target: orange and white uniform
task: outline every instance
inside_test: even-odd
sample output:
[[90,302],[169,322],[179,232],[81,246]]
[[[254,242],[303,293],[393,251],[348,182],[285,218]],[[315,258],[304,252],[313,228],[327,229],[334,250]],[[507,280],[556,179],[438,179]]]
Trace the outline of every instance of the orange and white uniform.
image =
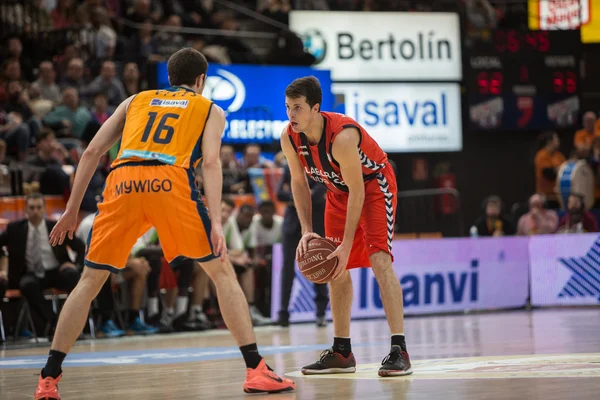
[[98,205],[98,212],[88,238],[88,251],[85,262],[88,267],[116,272],[124,267],[135,241],[152,226],[156,228],[165,257],[171,263],[183,257],[204,261],[214,258],[210,238],[211,224],[207,210],[195,185],[194,170],[202,158],[201,147],[203,133],[213,102],[190,90],[178,87],[173,87],[165,90],[144,91],[135,96],[128,107],[119,151],[106,182],[101,201]]

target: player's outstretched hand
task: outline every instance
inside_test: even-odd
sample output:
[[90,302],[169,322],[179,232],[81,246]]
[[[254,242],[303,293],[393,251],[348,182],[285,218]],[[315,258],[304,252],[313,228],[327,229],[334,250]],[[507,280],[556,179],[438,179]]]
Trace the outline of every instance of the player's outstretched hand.
[[218,255],[221,262],[225,261],[227,255],[227,251],[225,238],[223,232],[222,226],[220,224],[216,224],[211,227],[211,240],[213,247],[213,254]]
[[52,230],[49,236],[49,241],[52,246],[62,245],[67,234],[70,239],[73,239],[74,232],[76,228],[77,222],[77,212],[72,212],[67,210],[61,217]]
[[302,237],[298,245],[296,253],[296,260],[298,260],[305,254],[308,249],[308,243],[311,239],[316,238],[321,238],[321,236],[313,232],[306,232]]
[[346,269],[348,262],[349,257],[351,250],[351,246],[344,245],[344,243],[337,247],[338,248],[327,257],[327,261],[337,256],[338,260],[337,265],[332,275],[332,280],[336,280],[343,274]]

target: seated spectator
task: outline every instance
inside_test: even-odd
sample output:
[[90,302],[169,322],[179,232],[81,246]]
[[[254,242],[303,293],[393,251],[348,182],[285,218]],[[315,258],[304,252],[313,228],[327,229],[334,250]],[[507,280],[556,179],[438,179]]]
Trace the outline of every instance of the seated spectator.
[[66,87],[71,87],[75,88],[79,92],[85,87],[84,72],[85,73],[83,59],[76,57],[71,59],[68,63],[66,75],[60,85],[63,91]]
[[23,45],[21,39],[17,36],[10,36],[6,42],[6,54],[5,59],[12,60],[18,60],[19,62],[22,73],[24,79],[28,81],[34,81],[33,66],[29,58],[23,55]]
[[108,111],[108,96],[104,93],[101,92],[94,95],[93,106],[91,110],[92,115],[97,123],[101,126],[113,113]]
[[141,28],[133,32],[125,44],[126,51],[125,52],[125,59],[139,64],[144,65],[148,62],[156,62],[163,61],[163,57],[154,53],[155,48],[152,30],[153,26],[150,17],[146,20],[140,22]]
[[35,137],[39,132],[41,123],[34,115],[29,105],[29,97],[27,91],[25,91],[19,81],[13,81],[8,84],[7,92],[8,100],[4,107],[5,112],[17,114],[29,128],[31,137]]
[[243,168],[269,168],[273,167],[273,163],[268,160],[264,159],[261,154],[261,149],[259,145],[255,144],[249,144],[244,148],[243,159],[241,163]]
[[515,229],[513,223],[509,218],[502,214],[502,200],[497,196],[489,196],[484,202],[483,208],[484,210],[484,215],[477,219],[474,224],[477,229],[479,236],[506,236],[515,234]]
[[65,29],[70,27],[75,24],[75,9],[73,5],[73,0],[57,0],[55,9],[51,11],[51,16],[53,24],[55,29]]
[[3,69],[3,79],[5,82],[16,81],[21,81],[23,77],[22,76],[22,71],[20,61],[16,59],[10,59],[4,62]]
[[[222,203],[222,215],[231,215],[228,219],[228,224],[223,226],[224,232],[226,228],[229,233],[229,245],[234,249],[233,253],[235,257],[232,259],[232,263],[242,289],[247,300],[253,325],[258,326],[270,324],[272,321],[261,313],[255,303],[256,291],[256,286],[255,265],[248,257],[247,250],[248,252],[251,238],[250,229],[255,211],[253,207],[247,204],[243,205],[239,208],[237,216],[231,216],[233,209],[230,201],[226,201]],[[236,233],[240,234],[242,246],[237,243]]]
[[576,151],[579,158],[587,158],[590,154],[592,143],[594,139],[600,132],[596,131],[595,127],[596,119],[596,114],[590,111],[584,114],[582,119],[583,129],[579,130],[575,133],[574,140],[574,146]]
[[156,33],[153,38],[154,42],[154,49],[153,53],[161,56],[163,60],[167,59],[174,53],[186,45],[186,42],[182,35],[178,32],[182,25],[180,16],[175,15],[170,15],[164,23],[164,26],[170,30],[162,30]]
[[8,154],[17,158],[17,161],[24,161],[27,156],[27,152],[30,145],[30,129],[23,121],[22,117],[18,114],[14,113],[7,113],[0,109],[0,139],[4,141],[9,149]]
[[544,209],[544,204],[545,200],[542,194],[533,194],[529,200],[529,205],[530,211],[519,218],[517,232],[518,235],[550,234],[556,232],[558,221],[558,216],[554,210],[550,210]]
[[223,193],[230,194],[245,194],[247,189],[246,175],[244,171],[243,171],[235,158],[235,154],[232,146],[226,145],[222,145],[220,152],[220,156],[222,165],[223,179]]
[[[152,334],[157,332],[157,329],[150,326],[141,321],[140,316],[140,309],[146,286],[147,278],[151,270],[150,266],[145,258],[131,256],[127,261],[125,268],[117,274],[111,274],[111,278],[107,280],[105,284],[98,295],[99,310],[102,318],[100,330],[106,337],[116,337],[124,335],[126,333],[117,327],[113,320],[113,316],[115,309],[112,285],[114,283],[126,282],[129,287],[129,293],[130,307],[127,313],[127,325],[125,329],[130,332],[137,334]],[[76,236],[82,241],[87,242],[96,214],[88,214],[81,222],[77,230]]]
[[90,22],[87,26],[89,30],[83,31],[90,35],[90,39],[92,46],[92,58],[99,59],[112,59],[116,48],[117,40],[117,35],[111,25],[108,15],[108,11],[103,7],[98,6],[92,9],[90,17]]
[[62,104],[56,107],[46,115],[43,121],[45,125],[49,126],[53,130],[62,132],[64,136],[69,136],[81,139],[88,123],[92,120],[92,116],[88,109],[80,104],[79,97],[76,88],[68,87],[63,90],[62,100]]
[[92,98],[98,93],[103,92],[107,94],[108,98],[108,102],[110,106],[116,107],[127,97],[123,85],[116,75],[116,67],[114,61],[104,61],[102,64],[100,75],[94,79],[91,83],[84,88],[81,92],[82,97],[87,98]]
[[575,193],[571,193],[568,198],[567,213],[560,218],[558,233],[573,233],[598,232],[598,224],[595,216],[585,209],[585,203],[582,195]]
[[545,195],[550,208],[559,208],[558,199],[556,192],[556,182],[558,170],[566,160],[563,154],[559,151],[560,145],[560,141],[558,135],[553,132],[548,132],[541,136],[541,149],[535,154],[535,160],[536,192]]
[[37,153],[31,156],[27,159],[26,164],[45,169],[43,172],[33,174],[26,179],[27,182],[38,181],[40,186],[39,189],[42,194],[51,195],[64,195],[70,190],[70,181],[69,177],[63,170],[61,166],[67,164],[74,164],[67,151],[55,138],[54,133],[50,130],[46,128],[38,135],[36,145]]
[[[29,194],[26,199],[26,214],[28,218],[10,223],[5,231],[0,234],[0,248],[5,247],[8,253],[8,282],[9,288],[20,289],[32,310],[50,324],[51,330],[55,327],[58,317],[43,297],[43,290],[50,288],[55,288],[69,292],[75,287],[79,279],[80,274],[78,266],[82,265],[85,251],[85,244],[77,238],[70,239],[67,235],[63,244],[54,246],[50,246],[48,234],[57,222],[45,219],[45,204],[43,196],[39,194]],[[77,254],[77,260],[74,264],[68,254],[67,247]]]
[[137,64],[133,62],[130,62],[125,65],[123,75],[123,81],[127,97],[138,94],[140,92],[147,89],[140,80],[140,72]]
[[60,103],[61,95],[60,90],[56,82],[56,72],[53,65],[51,61],[45,61],[40,63],[39,70],[39,78],[31,85],[37,88],[40,92],[42,98],[49,100],[56,104]]

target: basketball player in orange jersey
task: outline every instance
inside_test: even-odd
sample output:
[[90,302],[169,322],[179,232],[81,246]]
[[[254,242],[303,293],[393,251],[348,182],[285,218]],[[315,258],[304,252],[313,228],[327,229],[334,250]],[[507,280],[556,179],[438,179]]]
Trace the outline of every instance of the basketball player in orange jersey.
[[339,246],[328,258],[338,257],[338,263],[330,285],[330,298],[334,329],[334,347],[323,352],[318,361],[301,369],[303,374],[353,373],[356,369],[356,362],[351,350],[350,327],[353,288],[349,269],[370,266],[379,284],[384,307],[391,332],[391,349],[379,370],[379,376],[400,376],[412,373],[403,330],[403,296],[401,287],[392,267],[392,240],[397,196],[396,177],[385,153],[363,127],[345,115],[321,111],[322,91],[318,80],[312,76],[294,80],[286,89],[286,105],[289,123],[281,134],[281,144],[290,168],[292,193],[301,223],[303,235],[297,249],[297,260],[307,251],[307,241],[319,236],[311,231],[311,197],[305,174],[327,187],[325,218],[325,236]]
[[[89,236],[85,268],[78,285],[69,296],[61,313],[47,363],[41,373],[35,399],[61,399],[56,386],[61,377],[61,364],[84,326],[90,305],[111,272],[122,269],[137,238],[153,226],[157,229],[166,260],[172,263],[186,257],[197,260],[215,284],[222,314],[240,349],[247,367],[244,391],[248,393],[289,391],[296,387],[292,381],[278,377],[259,355],[246,301],[227,256],[221,220],[222,171],[220,161],[220,142],[225,123],[224,111],[201,95],[206,82],[207,62],[204,56],[196,50],[185,48],[172,55],[167,63],[171,87],[165,90],[144,91],[125,100],[101,128],[83,154],[75,179],[73,190],[65,212],[50,234],[51,245],[61,244],[67,235],[72,238],[82,197],[100,157],[121,137],[120,149],[107,179],[98,213]],[[201,160],[208,210],[195,186],[194,169]]]

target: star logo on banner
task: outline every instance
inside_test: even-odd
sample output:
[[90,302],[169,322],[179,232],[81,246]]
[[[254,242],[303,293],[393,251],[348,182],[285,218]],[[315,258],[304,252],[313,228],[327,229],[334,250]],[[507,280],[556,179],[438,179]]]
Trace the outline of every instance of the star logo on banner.
[[600,236],[591,247],[585,256],[579,257],[559,258],[558,261],[567,267],[573,274],[561,290],[558,297],[584,297],[591,296],[596,297],[600,302]]

